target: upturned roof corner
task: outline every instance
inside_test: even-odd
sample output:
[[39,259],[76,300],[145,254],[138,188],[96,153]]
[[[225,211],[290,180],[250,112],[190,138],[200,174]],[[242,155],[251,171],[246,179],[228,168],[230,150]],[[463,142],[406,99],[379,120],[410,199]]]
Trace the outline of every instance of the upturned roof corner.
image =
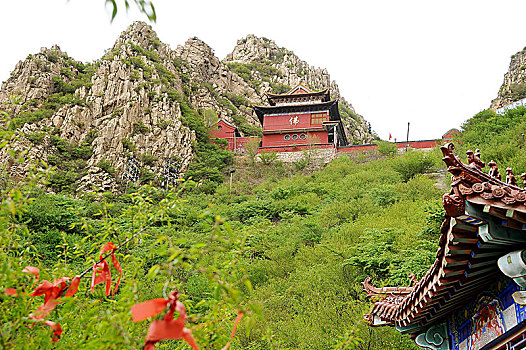
[[504,276],[497,264],[497,260],[526,243],[526,190],[517,186],[512,170],[508,167],[505,182],[501,180],[496,163],[492,161],[488,162],[489,174],[482,171],[485,166],[478,150],[466,152],[469,164],[464,164],[454,152],[456,147],[451,143],[447,143],[441,147],[443,160],[452,176],[450,191],[443,196],[443,205],[445,212],[435,261],[424,276],[411,287],[374,287],[369,277],[363,282],[364,292],[374,300],[371,312],[363,317],[370,326],[393,325],[403,332],[411,334],[412,338],[429,330],[432,326],[443,323],[454,312],[463,306],[467,299],[474,298],[490,284]]

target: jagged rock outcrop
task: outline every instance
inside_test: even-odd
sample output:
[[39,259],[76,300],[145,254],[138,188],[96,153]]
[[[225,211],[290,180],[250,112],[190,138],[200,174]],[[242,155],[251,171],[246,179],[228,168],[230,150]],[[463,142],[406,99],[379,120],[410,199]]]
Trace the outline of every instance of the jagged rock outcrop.
[[[183,84],[174,63],[177,56],[167,45],[161,43],[149,26],[139,22],[129,27],[116,42],[112,49],[100,60],[91,65],[75,62],[57,47],[46,49],[18,64],[14,72],[1,89],[0,101],[9,103],[12,95],[18,99],[14,106],[15,115],[23,121],[18,130],[18,140],[11,145],[14,150],[30,149],[29,158],[40,159],[57,166],[64,179],[57,178],[56,190],[60,190],[62,181],[74,182],[73,190],[86,190],[92,187],[99,191],[116,190],[117,180],[129,156],[133,155],[136,159],[148,158],[148,164],[143,164],[142,171],[161,176],[165,158],[178,157],[183,172],[193,157],[194,132],[184,125],[180,105],[175,94],[183,95],[182,88]],[[9,173],[23,177],[29,170],[29,162],[9,164]],[[101,161],[111,165],[116,172],[99,171]],[[8,159],[7,151],[3,150],[2,159]],[[108,176],[114,176],[113,183],[109,185]],[[75,155],[74,149],[82,149],[81,154]],[[77,80],[83,74],[83,82]],[[76,174],[71,174],[73,166]]]
[[[220,61],[215,55],[212,48],[198,38],[191,38],[182,46],[178,46],[175,51],[182,61],[187,62],[183,69],[183,74],[188,74],[193,82],[198,82],[198,87],[194,88],[195,92],[192,96],[192,103],[199,108],[203,110],[214,110],[218,115],[218,117],[237,124],[240,120],[235,118],[235,114],[241,114],[244,120],[251,125],[259,127],[259,122],[249,107],[250,103],[262,103],[261,98],[256,91],[251,87],[240,77],[229,69],[227,65]],[[239,101],[244,103],[236,103]]]
[[[53,77],[60,76],[61,70],[64,66],[63,57],[64,53],[61,52],[59,47],[55,45],[51,49],[41,48],[40,52],[34,55],[30,55],[23,61],[19,61],[15,68],[11,73],[10,78],[4,82],[0,91],[0,104],[8,104],[14,114],[18,114],[22,109],[24,105],[32,102],[33,106],[36,101],[43,101],[48,95],[52,93],[54,86]],[[72,74],[79,74],[74,65],[80,62],[68,61],[72,69]]]
[[265,92],[281,93],[285,92],[293,86],[301,82],[316,90],[320,90],[330,86],[332,97],[339,100],[342,117],[350,142],[363,143],[373,139],[367,123],[341,95],[338,86],[335,81],[331,79],[327,70],[310,66],[307,62],[303,61],[292,52],[284,48],[278,47],[275,42],[266,38],[261,38],[254,35],[248,35],[247,37],[238,41],[236,47],[224,60],[229,66],[255,88],[262,97]]
[[262,104],[265,100],[264,91],[283,92],[301,80],[316,90],[331,86],[332,97],[339,98],[349,138],[359,143],[371,139],[364,121],[340,95],[336,84],[325,70],[311,67],[291,52],[277,47],[273,41],[250,36],[240,42],[225,61],[220,61],[209,46],[198,38],[192,38],[174,50],[160,41],[150,26],[141,22],[135,22],[117,39],[113,47],[100,59],[92,63],[83,63],[74,60],[58,47],[46,48],[18,63],[8,80],[4,82],[0,91],[0,109],[8,112],[12,119],[9,126],[17,134],[9,149],[0,150],[0,160],[14,177],[27,176],[32,162],[15,162],[12,155],[27,151],[27,159],[40,159],[57,168],[50,179],[50,189],[55,191],[86,192],[117,192],[120,185],[120,177],[131,155],[140,161],[142,179],[159,181],[167,158],[177,159],[183,174],[198,153],[198,143],[208,139],[206,128],[221,118],[236,124],[244,135],[256,135],[261,133],[261,127],[251,108],[252,104]]
[[526,98],[526,47],[521,51],[520,51],[511,57],[511,60],[508,71],[505,75],[503,83],[499,90],[497,98],[494,99],[491,104],[490,109],[495,110],[521,99]]

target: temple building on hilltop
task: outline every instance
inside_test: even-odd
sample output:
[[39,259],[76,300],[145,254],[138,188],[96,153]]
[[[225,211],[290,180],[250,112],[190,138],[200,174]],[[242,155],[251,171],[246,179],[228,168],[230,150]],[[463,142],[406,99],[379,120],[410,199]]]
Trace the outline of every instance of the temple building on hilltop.
[[238,153],[246,153],[246,144],[252,140],[256,140],[259,138],[255,136],[242,136],[238,129],[235,125],[228,122],[222,119],[221,119],[210,128],[210,138],[212,139],[217,138],[226,140],[228,143],[227,149],[233,152]]
[[319,91],[313,91],[300,83],[284,94],[276,94],[266,93],[270,106],[253,106],[256,114],[262,125],[263,130],[262,145],[259,151],[275,151],[279,152],[288,151],[295,151],[306,147],[327,148],[335,148],[347,145],[347,140],[338,109],[338,101],[330,99],[329,88]]
[[388,287],[378,288],[372,285],[369,278],[364,283],[365,290],[375,301],[371,313],[363,317],[372,326],[394,325],[398,331],[409,334],[420,348],[432,350],[514,350],[526,348],[526,247],[526,190],[517,186],[512,170],[506,168],[506,182],[502,182],[496,163],[492,161],[487,164],[492,167],[488,173],[481,171],[485,164],[480,159],[478,152],[467,151],[469,165],[464,164],[453,153],[453,143],[441,147],[448,170],[452,175],[451,191],[443,196],[443,204],[446,214],[441,229],[436,259],[424,277],[413,281],[414,285],[406,287]]

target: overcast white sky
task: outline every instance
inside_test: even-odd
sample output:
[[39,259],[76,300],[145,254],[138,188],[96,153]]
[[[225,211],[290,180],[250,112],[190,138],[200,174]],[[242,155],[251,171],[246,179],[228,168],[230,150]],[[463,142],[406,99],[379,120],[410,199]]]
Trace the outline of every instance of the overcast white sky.
[[[381,138],[387,139],[390,133],[400,141],[405,139],[407,123],[411,122],[410,139],[425,139],[438,138],[450,128],[457,127],[474,114],[488,107],[497,94],[512,55],[526,46],[526,27],[524,23],[526,1],[448,1],[400,1],[267,0],[263,1],[233,0],[154,0],[157,12],[157,23],[152,25],[161,40],[174,48],[190,37],[197,36],[213,48],[221,60],[233,49],[237,40],[251,33],[273,39],[277,44],[293,51],[302,59],[315,66],[326,68],[339,85],[342,94],[372,125]],[[46,46],[57,44],[73,58],[83,61],[91,61],[101,57],[126,27],[135,20],[147,20],[144,16],[131,11],[126,15],[122,0],[116,0],[121,5],[116,20],[111,24],[103,0],[3,0],[0,6],[0,80],[5,81],[18,61]]]

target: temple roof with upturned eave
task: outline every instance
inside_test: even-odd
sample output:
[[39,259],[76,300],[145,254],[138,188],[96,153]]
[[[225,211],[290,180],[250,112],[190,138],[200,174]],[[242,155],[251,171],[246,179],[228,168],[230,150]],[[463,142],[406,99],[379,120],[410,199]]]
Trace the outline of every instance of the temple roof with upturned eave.
[[290,105],[270,106],[260,106],[256,105],[252,106],[258,118],[263,126],[263,121],[264,115],[269,114],[292,113],[296,112],[311,111],[319,111],[328,110],[329,112],[331,122],[332,121],[340,121],[341,119],[339,112],[337,100],[327,101],[327,102],[312,104],[294,104]]
[[287,104],[304,104],[311,103],[330,102],[330,90],[328,87],[320,91],[314,91],[310,89],[301,83],[296,84],[293,88],[284,94],[280,94],[266,93],[267,98],[270,105],[273,106]]
[[484,165],[478,157],[469,156],[469,165],[464,164],[453,152],[455,147],[450,142],[441,148],[444,156],[443,160],[452,176],[451,190],[443,196],[443,201],[446,217],[442,225],[438,248],[435,261],[424,276],[412,287],[393,287],[375,288],[368,278],[364,283],[365,292],[376,300],[370,313],[363,317],[371,326],[396,325],[401,331],[416,334],[433,324],[440,322],[450,314],[464,305],[466,300],[475,296],[486,288],[497,276],[502,275],[497,265],[497,259],[507,253],[516,249],[517,245],[526,244],[526,190],[512,184],[503,182],[483,172],[480,167]]

